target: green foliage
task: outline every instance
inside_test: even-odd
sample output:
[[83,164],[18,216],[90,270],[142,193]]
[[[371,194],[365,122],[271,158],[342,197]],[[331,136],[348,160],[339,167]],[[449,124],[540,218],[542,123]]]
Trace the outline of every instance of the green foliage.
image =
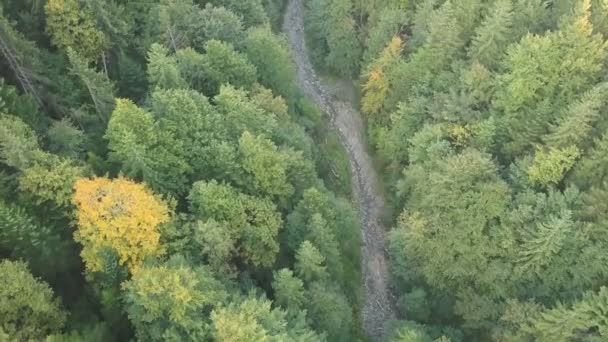
[[322,59],[325,67],[341,76],[350,77],[356,73],[359,67],[359,60],[362,52],[361,44],[357,35],[356,24],[353,15],[353,2],[350,0],[317,0],[310,2],[308,6],[307,26],[311,28],[313,45],[312,46],[313,54],[317,56],[317,60]]
[[505,63],[506,72],[500,76],[495,100],[497,108],[503,111],[506,129],[511,140],[507,145],[508,153],[515,154],[523,151],[536,142],[548,131],[550,122],[556,119],[556,108],[560,109],[576,99],[579,93],[588,89],[598,78],[598,73],[602,67],[602,62],[606,56],[601,37],[592,33],[586,18],[584,17],[576,23],[560,31],[547,34],[543,36],[529,35],[523,38],[520,43],[510,48]]
[[48,131],[49,147],[50,152],[63,156],[77,159],[82,154],[84,146],[85,136],[84,132],[76,127],[74,125],[69,119],[65,118],[59,121],[54,121]]
[[176,58],[172,56],[168,56],[169,52],[165,47],[155,43],[151,46],[147,56],[148,66],[148,80],[151,84],[164,89],[181,88],[185,86],[185,83],[181,75],[178,67]]
[[86,175],[87,171],[85,167],[77,165],[70,159],[63,159],[51,154],[46,154],[31,166],[25,169],[19,179],[19,189],[32,195],[35,204],[40,205],[48,201],[61,208],[70,208],[72,196],[75,181],[80,178]]
[[60,48],[65,50],[72,49],[89,61],[99,58],[102,53],[109,43],[107,36],[97,28],[93,13],[88,11],[88,8],[83,8],[78,0],[49,0],[45,6],[45,10],[47,17],[47,31],[52,37],[53,44]]
[[291,320],[286,320],[286,313],[279,309],[271,309],[271,302],[267,300],[250,297],[238,303],[230,303],[229,305],[214,310],[211,315],[213,332],[213,336],[215,340],[224,341],[232,341],[239,342],[277,340],[317,341],[321,339],[317,334],[307,327],[302,318],[298,317]]
[[6,204],[2,201],[0,204],[0,249],[3,255],[7,255],[14,259],[22,259],[28,262],[34,274],[41,275],[51,279],[53,274],[65,268],[66,258],[66,253],[68,249],[66,242],[62,240],[61,234],[52,227],[44,226],[36,222],[34,218],[22,208]]
[[[5,260],[0,265],[0,340],[65,341],[149,340],[154,341],[211,340],[350,341],[358,338],[356,325],[362,296],[359,266],[361,235],[352,202],[325,189],[321,179],[333,179],[328,186],[346,195],[350,192],[349,164],[335,137],[324,143],[328,128],[321,115],[297,93],[295,66],[285,38],[280,31],[284,0],[195,0],[123,1],[98,0],[2,1],[0,21],[0,147],[0,257],[27,262],[33,275],[43,277],[61,298],[54,300],[48,286],[27,273],[24,263]],[[346,0],[333,9],[332,53],[327,59],[337,69],[357,75],[365,24],[355,19],[358,7]],[[380,22],[375,39],[380,43],[403,16]],[[338,16],[348,18],[342,29]],[[60,300],[70,312],[59,309]],[[341,159],[337,171],[333,159]]]
[[303,282],[293,274],[292,270],[286,269],[282,269],[277,272],[275,272],[273,278],[274,278],[272,286],[275,293],[275,303],[290,312],[297,312],[303,307],[306,301]]
[[113,109],[114,105],[114,86],[107,76],[90,68],[87,61],[79,56],[72,48],[68,48],[67,52],[71,66],[71,73],[76,76],[81,80],[85,87],[102,124],[106,124]]
[[281,223],[281,217],[276,211],[275,205],[271,202],[262,198],[257,198],[240,193],[230,186],[219,184],[214,181],[208,183],[201,181],[195,183],[188,197],[192,211],[199,220],[214,220],[222,224],[221,229],[230,229],[226,234],[239,246],[238,250],[241,257],[250,263],[257,266],[270,266],[274,261],[278,248],[277,236]]
[[501,59],[508,44],[516,39],[513,35],[511,29],[513,13],[512,2],[509,0],[501,0],[495,2],[489,13],[476,31],[475,36],[472,41],[470,52],[471,56],[487,67],[494,68],[499,64]]
[[39,152],[39,147],[36,135],[30,127],[17,117],[9,115],[0,115],[0,153],[1,161],[8,166],[20,169],[24,169],[31,165]]
[[25,263],[2,260],[0,264],[0,274],[4,275],[0,279],[0,329],[12,340],[39,340],[52,333],[58,332],[64,325],[66,318],[66,313],[61,309],[59,301],[53,297],[53,292],[46,283],[39,281],[30,274]]
[[268,26],[251,29],[247,32],[247,36],[244,43],[245,48],[245,52],[251,62],[257,69],[260,83],[265,86],[273,90],[288,100],[293,99],[295,92],[295,69],[285,41],[282,37],[276,35],[271,32]]
[[527,171],[531,181],[542,185],[555,184],[559,183],[563,177],[564,173],[568,171],[574,164],[579,155],[578,149],[574,146],[572,146],[562,149],[554,149],[547,151],[537,150],[533,163]]
[[301,245],[296,254],[296,263],[295,267],[298,275],[308,282],[325,279],[328,275],[324,265],[325,259],[314,245],[309,241],[304,241]]
[[[213,0],[210,2],[216,6],[223,6],[229,10],[240,16],[245,28],[263,25],[268,21],[268,17],[263,6],[263,0]],[[266,1],[266,3],[271,3],[274,1]]]
[[208,323],[200,317],[225,300],[226,294],[223,287],[205,267],[191,267],[183,258],[175,257],[164,263],[156,266],[145,266],[135,274],[133,278],[124,284],[125,298],[129,318],[134,325],[139,339],[154,341],[179,340],[202,340],[208,337]]
[[256,80],[256,69],[247,59],[244,55],[235,51],[233,45],[216,40],[210,40],[205,45],[205,54],[201,66],[204,70],[205,77],[207,84],[209,94],[216,94],[221,86],[228,83],[238,88],[250,89]]

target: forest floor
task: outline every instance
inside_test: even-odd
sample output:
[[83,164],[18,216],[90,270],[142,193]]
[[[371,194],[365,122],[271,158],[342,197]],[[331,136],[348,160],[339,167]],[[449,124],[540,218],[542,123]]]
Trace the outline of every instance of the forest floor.
[[288,0],[283,29],[287,34],[293,58],[296,64],[298,83],[303,92],[315,102],[319,109],[329,116],[332,127],[337,132],[349,158],[353,181],[353,193],[359,206],[362,226],[362,271],[365,290],[365,301],[362,311],[363,328],[372,340],[379,341],[384,339],[385,323],[395,318],[393,297],[389,287],[390,277],[385,242],[385,231],[381,224],[386,205],[382,195],[378,176],[373,166],[373,160],[368,152],[366,141],[365,127],[360,114],[352,104],[338,99],[331,94],[335,93],[322,84],[309,59],[306,50],[304,26],[304,9],[303,0]]

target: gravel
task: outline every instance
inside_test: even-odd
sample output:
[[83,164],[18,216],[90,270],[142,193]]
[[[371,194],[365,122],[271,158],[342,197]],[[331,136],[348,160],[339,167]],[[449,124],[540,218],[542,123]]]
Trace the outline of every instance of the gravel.
[[303,0],[288,0],[283,29],[287,35],[293,58],[297,68],[297,78],[300,87],[308,97],[312,99],[321,110],[329,116],[331,126],[338,134],[348,154],[353,180],[353,193],[359,206],[362,228],[362,273],[366,296],[362,314],[363,327],[372,341],[381,341],[385,340],[385,323],[395,318],[394,299],[389,286],[390,278],[385,245],[385,231],[381,224],[381,219],[385,206],[379,187],[378,178],[365,142],[365,129],[360,115],[350,103],[341,101],[330,95],[331,93],[319,80],[308,57],[306,49],[303,19],[304,11]]

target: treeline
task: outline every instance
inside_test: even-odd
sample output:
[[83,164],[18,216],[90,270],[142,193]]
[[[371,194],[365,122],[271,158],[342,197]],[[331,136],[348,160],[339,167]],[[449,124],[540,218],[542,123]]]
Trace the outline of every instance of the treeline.
[[328,132],[322,115],[296,90],[294,66],[282,34],[278,34],[284,5],[282,0],[169,0],[147,1],[109,0],[2,0],[0,18],[0,145],[0,340],[31,341],[210,341],[353,341],[361,336],[358,319],[361,299],[359,260],[359,220],[349,201],[348,164],[335,136]]
[[[308,19],[311,37],[315,37],[313,56],[321,67],[344,76],[360,75],[362,94],[361,108],[367,120],[370,139],[380,159],[397,216],[390,234],[390,251],[401,322],[396,322],[393,337],[397,341],[429,341],[440,338],[461,341],[604,341],[608,338],[607,311],[608,203],[608,99],[607,68],[608,6],[602,0],[554,1],[535,0],[388,1],[310,0]],[[349,13],[348,20],[326,8]]]

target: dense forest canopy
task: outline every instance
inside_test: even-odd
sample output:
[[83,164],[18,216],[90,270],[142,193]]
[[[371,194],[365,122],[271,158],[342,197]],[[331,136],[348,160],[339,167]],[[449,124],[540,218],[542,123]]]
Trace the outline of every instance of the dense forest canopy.
[[[282,27],[285,0],[0,0],[0,341],[354,341],[367,339],[360,324],[364,291],[360,267],[360,219],[352,199],[349,159],[324,115],[297,89],[296,70]],[[608,2],[598,0],[304,0],[307,51],[316,69],[328,77],[355,80],[360,86],[360,107],[390,207],[387,242],[397,318],[386,322],[386,340],[403,342],[526,341],[608,341]]]
[[360,238],[358,217],[350,200],[349,170],[345,154],[320,112],[300,94],[295,83],[295,70],[285,39],[279,31],[284,3],[276,0],[169,0],[147,1],[107,0],[0,0],[0,340],[19,341],[320,341],[352,341],[363,337],[358,320],[362,295],[359,265]]
[[345,77],[360,77],[361,107],[367,122],[369,139],[378,158],[395,214],[389,237],[391,263],[400,322],[395,322],[392,337],[397,341],[531,341],[606,341],[608,337],[607,311],[608,257],[607,223],[608,119],[607,65],[608,3],[597,0],[420,0],[380,0],[376,1],[307,0],[307,22],[312,58],[320,70]]

